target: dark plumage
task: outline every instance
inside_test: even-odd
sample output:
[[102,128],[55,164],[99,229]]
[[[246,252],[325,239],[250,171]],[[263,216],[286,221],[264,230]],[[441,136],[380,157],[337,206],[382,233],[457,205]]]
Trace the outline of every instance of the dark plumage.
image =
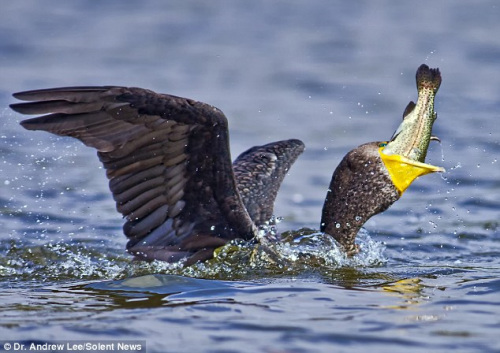
[[[231,164],[227,120],[222,112],[213,106],[192,100],[136,88],[106,86],[102,87],[70,87],[30,91],[13,94],[15,97],[28,103],[11,104],[11,109],[24,114],[49,114],[23,121],[22,126],[30,130],[43,130],[62,136],[71,136],[98,150],[98,157],[105,167],[110,189],[116,202],[117,209],[126,219],[123,229],[128,239],[127,250],[138,258],[174,261],[187,258],[186,265],[211,258],[214,249],[235,238],[249,240],[256,237],[259,228],[272,218],[274,201],[281,183],[288,170],[304,149],[304,143],[295,139],[276,142],[252,148],[243,153]],[[383,211],[396,201],[412,180],[421,175],[443,169],[421,163],[417,165],[405,156],[382,156],[381,148],[387,143],[373,142],[359,146],[347,154],[334,172],[322,212],[321,230],[335,238],[349,255],[356,253],[355,237],[362,225],[372,216]],[[391,163],[392,173],[398,178],[403,177],[403,187],[397,189],[382,157]],[[413,136],[412,130],[406,130],[403,123],[403,130],[409,136]],[[390,142],[399,148],[405,141]],[[411,178],[407,179],[406,168],[412,171]]]
[[257,146],[253,147],[239,155],[233,164],[233,169],[235,174],[237,189],[241,196],[248,213],[256,226],[261,226],[270,221],[273,215],[273,206],[280,186],[286,174],[291,166],[304,149],[304,145],[301,140],[292,139],[290,140],[275,142],[261,146]]
[[109,87],[71,87],[31,91],[14,94],[17,99],[33,102],[10,105],[13,110],[25,114],[51,114],[21,122],[22,126],[30,130],[45,130],[61,136],[71,136],[98,150],[98,157],[105,167],[110,189],[117,204],[117,209],[126,219],[123,229],[129,240],[127,247],[129,252],[140,258],[173,261],[188,257],[188,263],[211,258],[214,249],[235,238],[252,239],[257,233],[258,228],[271,218],[276,194],[287,171],[305,147],[300,140],[281,141],[253,148],[245,152],[232,163],[229,150],[227,118],[215,107],[196,101],[137,88]]
[[384,211],[391,205],[400,198],[400,194],[392,182],[388,172],[380,158],[379,149],[383,142],[371,142],[360,146],[348,153],[343,159],[333,174],[323,208],[321,222],[321,231],[331,235],[340,243],[349,254],[357,253],[358,249],[354,241],[359,230],[370,217]]

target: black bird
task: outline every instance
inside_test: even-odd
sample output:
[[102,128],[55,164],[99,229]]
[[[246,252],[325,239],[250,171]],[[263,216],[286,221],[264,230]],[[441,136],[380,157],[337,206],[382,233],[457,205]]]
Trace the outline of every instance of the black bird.
[[[281,183],[288,170],[304,149],[304,144],[298,139],[279,141],[249,149],[231,163],[227,119],[219,109],[201,102],[139,88],[104,86],[100,87],[69,87],[37,90],[15,93],[14,97],[29,103],[11,104],[12,109],[23,114],[48,114],[43,116],[22,121],[20,125],[29,130],[43,130],[62,136],[71,136],[96,149],[99,158],[106,170],[110,188],[119,211],[126,219],[123,229],[128,239],[127,250],[137,258],[148,260],[158,259],[173,262],[185,259],[187,265],[213,257],[213,250],[236,238],[250,240],[256,236],[260,227],[272,218],[274,201]],[[358,147],[347,154],[334,172],[322,213],[321,230],[333,236],[350,255],[358,251],[354,242],[357,232],[370,217],[385,210],[400,197],[402,192],[395,184],[381,157],[380,149],[388,142],[372,142]]]

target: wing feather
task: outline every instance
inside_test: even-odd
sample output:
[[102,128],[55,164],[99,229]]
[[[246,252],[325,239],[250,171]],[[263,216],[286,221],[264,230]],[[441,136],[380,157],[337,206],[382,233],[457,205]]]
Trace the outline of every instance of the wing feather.
[[130,252],[142,258],[175,261],[188,255],[192,261],[203,260],[211,256],[214,248],[233,238],[251,239],[256,233],[256,229],[239,195],[231,163],[228,142],[227,120],[221,111],[209,105],[189,99],[156,93],[144,89],[106,86],[102,87],[72,87],[40,90],[16,93],[15,97],[28,103],[11,104],[12,109],[24,114],[49,114],[20,122],[28,130],[44,130],[58,135],[75,137],[85,144],[98,150],[98,155],[106,170],[110,188],[119,210],[127,220],[124,226],[124,232],[129,239],[127,247]]
[[246,208],[255,224],[259,226],[263,225],[270,221],[273,214],[274,202],[281,184],[288,171],[297,158],[304,150],[304,145],[301,140],[291,139],[254,147],[242,153],[233,163],[238,189]]

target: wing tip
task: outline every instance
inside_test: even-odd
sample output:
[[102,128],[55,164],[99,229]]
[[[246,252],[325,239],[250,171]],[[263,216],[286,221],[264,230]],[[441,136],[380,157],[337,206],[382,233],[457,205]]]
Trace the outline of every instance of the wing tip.
[[[14,104],[9,104],[10,109],[14,110],[15,112],[22,113],[19,110],[19,106],[23,103],[12,103]],[[14,94],[12,95],[17,98]]]
[[40,107],[40,102],[28,102],[26,103],[18,103],[10,104],[9,107],[16,112],[25,115],[30,115],[41,114],[44,112]]
[[40,124],[37,121],[38,118],[33,118],[31,119],[26,119],[22,121],[19,123],[24,129],[29,130],[38,130],[37,126]]
[[105,86],[76,86],[60,87],[40,89],[30,90],[26,91],[16,92],[11,95],[18,100],[27,101],[39,101],[51,100],[55,97],[61,96],[62,94],[71,93],[80,93],[103,92],[115,88],[124,88],[120,86],[116,86],[109,85]]
[[[36,126],[38,125],[37,119],[38,120],[40,119],[38,118],[29,118],[31,119],[26,119],[21,121],[19,124],[24,128],[28,130],[37,130]],[[24,107],[26,106],[26,103],[13,103],[15,104],[10,104],[9,107],[14,111],[21,114],[27,114],[25,111]]]

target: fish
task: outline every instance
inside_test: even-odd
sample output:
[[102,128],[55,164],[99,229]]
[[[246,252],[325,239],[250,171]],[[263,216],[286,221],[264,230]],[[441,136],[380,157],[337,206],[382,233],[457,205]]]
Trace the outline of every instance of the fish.
[[424,63],[417,69],[416,78],[418,97],[416,105],[412,100],[403,112],[403,120],[389,141],[383,142],[380,146],[379,152],[393,183],[401,195],[416,178],[423,175],[436,172],[445,172],[444,168],[424,163],[431,140],[441,141],[440,139],[432,134],[433,125],[437,118],[437,114],[434,110],[434,101],[442,80],[439,68],[430,68]]
[[440,72],[438,68],[434,69],[429,68],[426,64],[422,64],[418,69],[416,73],[416,79],[418,94],[417,104],[412,101],[408,104],[403,114],[403,121],[397,129],[383,150],[383,153],[390,155],[400,155],[415,161],[424,163],[429,145],[431,140],[440,140],[436,137],[432,135],[432,127],[437,118],[437,114],[434,110],[434,104],[435,98],[442,81]]

